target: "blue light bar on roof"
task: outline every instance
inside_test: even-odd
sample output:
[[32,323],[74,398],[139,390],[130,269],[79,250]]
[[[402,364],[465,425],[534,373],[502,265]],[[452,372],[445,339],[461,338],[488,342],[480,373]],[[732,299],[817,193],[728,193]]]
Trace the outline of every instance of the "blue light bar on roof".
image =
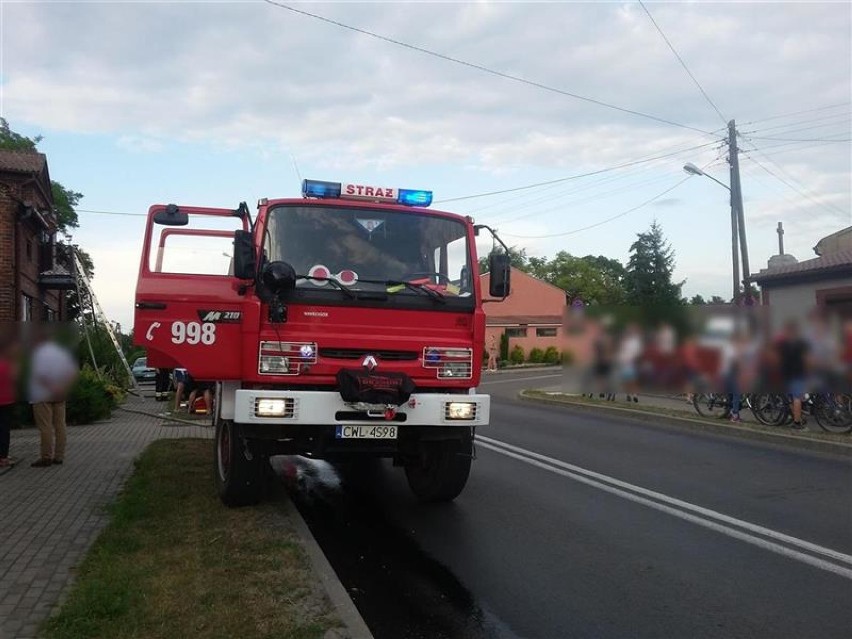
[[408,206],[428,207],[432,201],[432,192],[423,190],[399,189],[374,186],[370,185],[330,182],[307,179],[303,181],[302,192],[304,197],[319,198],[332,198],[362,200],[377,202],[399,203]]
[[329,198],[339,198],[341,194],[341,184],[337,183],[322,181],[304,179],[302,187],[302,193],[304,197]]
[[419,190],[399,189],[398,199],[399,203],[409,206],[429,207],[432,201],[432,191]]

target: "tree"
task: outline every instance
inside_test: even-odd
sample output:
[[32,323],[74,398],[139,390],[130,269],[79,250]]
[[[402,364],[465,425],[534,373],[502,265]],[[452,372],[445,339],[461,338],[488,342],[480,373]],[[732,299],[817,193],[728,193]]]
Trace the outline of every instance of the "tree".
[[[530,259],[538,259],[536,258],[528,258],[526,254],[526,249],[513,247],[509,247],[508,252],[511,266],[528,273],[530,269]],[[480,274],[489,272],[488,257],[481,257],[479,260],[479,270]]]
[[688,303],[692,305],[706,305],[707,301],[700,294],[696,294],[690,299]]
[[681,302],[681,288],[684,282],[676,283],[672,281],[675,258],[674,252],[663,236],[662,228],[655,221],[647,232],[639,233],[636,241],[630,246],[630,257],[626,271],[625,285],[627,302],[636,306],[679,306]]
[[623,281],[625,273],[623,265],[616,260],[602,256],[594,256],[576,257],[565,251],[559,251],[552,260],[546,260],[534,269],[534,275],[564,290],[572,297],[578,297],[587,303],[605,305],[616,305],[624,302],[624,292]]
[[710,300],[708,304],[714,305],[723,304],[727,304],[728,302],[723,298],[717,295],[713,295]]
[[[77,228],[79,224],[75,209],[83,195],[79,193],[66,188],[59,182],[51,181],[51,187],[58,229],[65,232],[70,228]],[[0,149],[30,152],[38,152],[37,146],[42,140],[43,136],[28,137],[11,130],[8,123],[4,118],[0,118]]]
[[674,252],[663,236],[662,228],[655,221],[647,232],[639,233],[636,240],[630,247],[630,258],[627,266],[625,279],[626,301],[633,320],[650,327],[666,323],[673,325],[677,331],[685,331],[689,324],[686,309],[682,302],[681,291],[683,282],[677,283],[672,281],[675,258]]

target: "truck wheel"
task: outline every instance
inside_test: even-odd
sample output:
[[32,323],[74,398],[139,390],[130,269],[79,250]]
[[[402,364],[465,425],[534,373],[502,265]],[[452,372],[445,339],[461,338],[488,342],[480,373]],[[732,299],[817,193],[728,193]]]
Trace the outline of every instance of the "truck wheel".
[[466,484],[471,469],[472,453],[470,443],[466,442],[465,446],[452,446],[440,445],[427,449],[421,457],[413,460],[405,465],[406,476],[410,489],[421,502],[450,502],[460,495]]
[[244,443],[239,431],[239,427],[230,420],[217,420],[214,443],[214,473],[217,491],[222,502],[229,507],[237,507],[255,504],[262,499],[266,474],[264,470],[265,457],[256,454],[250,459],[246,456]]

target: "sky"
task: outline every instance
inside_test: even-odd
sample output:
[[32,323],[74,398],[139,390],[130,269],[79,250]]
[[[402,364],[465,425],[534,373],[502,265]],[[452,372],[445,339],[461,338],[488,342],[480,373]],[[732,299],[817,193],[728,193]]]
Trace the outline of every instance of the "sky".
[[[852,125],[852,4],[846,2],[646,3],[647,9],[709,98],[705,98],[638,2],[371,2],[290,3],[292,7],[539,85],[524,83],[349,30],[263,2],[53,2],[1,0],[0,9],[0,113],[18,133],[45,136],[39,148],[47,154],[51,177],[84,194],[74,239],[92,255],[96,265],[95,292],[110,319],[132,326],[133,297],[148,206],[157,203],[228,207],[262,198],[299,196],[300,177],[434,190],[435,208],[465,214],[497,228],[505,242],[540,257],[564,251],[626,259],[635,237],[657,219],[676,254],[676,273],[686,294],[731,296],[730,217],[727,191],[700,175],[688,179],[681,166],[691,161],[727,185],[726,122],[735,118],[740,134],[742,185],[752,271],[760,270],[777,250],[776,224],[784,222],[786,251],[801,260],[815,257],[812,248],[821,237],[852,224]],[[553,184],[485,197],[468,196],[555,180]]]

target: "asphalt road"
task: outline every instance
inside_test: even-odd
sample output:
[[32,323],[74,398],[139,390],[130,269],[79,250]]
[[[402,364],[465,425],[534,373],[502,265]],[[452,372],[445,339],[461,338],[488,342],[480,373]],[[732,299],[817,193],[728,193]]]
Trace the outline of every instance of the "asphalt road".
[[481,388],[493,394],[492,425],[479,430],[476,461],[466,491],[453,504],[423,507],[410,496],[402,472],[384,463],[352,478],[315,463],[304,469],[297,499],[301,511],[377,639],[412,637],[852,637],[852,463],[847,459],[711,434],[515,401],[519,388],[552,385],[560,380],[545,370],[487,377]]

